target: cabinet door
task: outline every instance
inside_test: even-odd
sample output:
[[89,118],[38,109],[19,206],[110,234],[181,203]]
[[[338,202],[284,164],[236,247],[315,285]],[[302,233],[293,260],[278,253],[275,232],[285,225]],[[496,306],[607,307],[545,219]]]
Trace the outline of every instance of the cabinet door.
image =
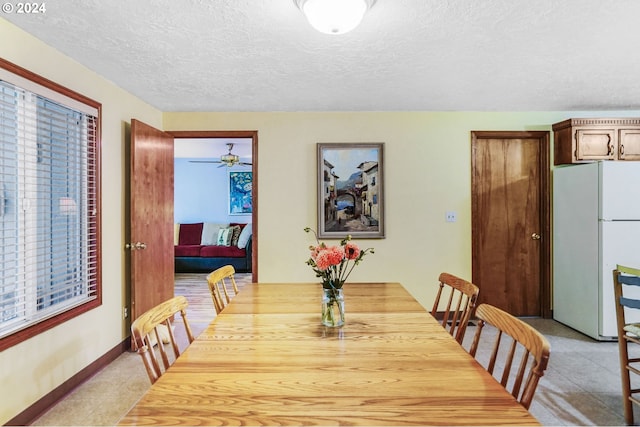
[[575,153],[577,161],[600,160],[611,160],[615,159],[617,154],[616,149],[617,145],[616,140],[616,133],[614,129],[600,129],[578,128],[575,132],[576,149]]
[[619,132],[619,140],[618,155],[620,160],[627,160],[636,161],[640,160],[640,129],[621,129]]

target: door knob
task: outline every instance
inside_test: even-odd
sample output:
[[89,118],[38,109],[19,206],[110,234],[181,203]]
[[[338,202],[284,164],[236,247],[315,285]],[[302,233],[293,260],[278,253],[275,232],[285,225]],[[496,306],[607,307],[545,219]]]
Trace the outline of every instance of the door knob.
[[540,240],[541,238],[540,234],[534,233],[531,235],[531,239],[534,240]]
[[137,242],[135,243],[130,243],[132,244],[127,243],[125,246],[126,249],[135,250],[139,250],[146,249],[146,244],[141,242]]

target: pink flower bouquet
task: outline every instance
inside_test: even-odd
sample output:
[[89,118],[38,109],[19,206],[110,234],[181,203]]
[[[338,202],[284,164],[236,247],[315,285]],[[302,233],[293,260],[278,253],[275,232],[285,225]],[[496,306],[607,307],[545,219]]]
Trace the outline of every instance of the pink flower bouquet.
[[338,244],[340,245],[328,246],[323,242],[319,242],[315,231],[307,227],[304,232],[313,232],[316,238],[316,244],[309,247],[311,252],[310,257],[306,263],[311,266],[317,277],[322,278],[323,288],[328,289],[341,289],[343,285],[351,273],[354,267],[359,264],[367,253],[374,253],[373,247],[361,250],[357,244],[351,241],[351,236],[349,235]]

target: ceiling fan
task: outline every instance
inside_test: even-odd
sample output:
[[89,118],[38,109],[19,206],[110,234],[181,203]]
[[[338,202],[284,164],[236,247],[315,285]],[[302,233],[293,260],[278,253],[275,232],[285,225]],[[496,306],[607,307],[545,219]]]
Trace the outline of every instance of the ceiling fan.
[[233,143],[227,143],[228,153],[221,156],[219,160],[192,160],[189,162],[198,163],[221,163],[219,167],[230,167],[236,165],[249,166],[253,164],[249,162],[244,162],[240,161],[240,157],[238,155],[231,153],[234,145]]

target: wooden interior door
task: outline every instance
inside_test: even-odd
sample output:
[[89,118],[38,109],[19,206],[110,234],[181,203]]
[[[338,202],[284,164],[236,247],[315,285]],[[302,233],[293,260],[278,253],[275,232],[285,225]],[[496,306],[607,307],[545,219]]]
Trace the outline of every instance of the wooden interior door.
[[130,169],[130,224],[131,282],[131,319],[133,320],[150,308],[174,296],[174,233],[173,229],[174,215],[174,137],[132,118],[131,125]]
[[537,316],[550,317],[550,250],[549,131],[527,132],[472,132],[472,281],[480,288],[479,303],[489,303],[517,316]]

